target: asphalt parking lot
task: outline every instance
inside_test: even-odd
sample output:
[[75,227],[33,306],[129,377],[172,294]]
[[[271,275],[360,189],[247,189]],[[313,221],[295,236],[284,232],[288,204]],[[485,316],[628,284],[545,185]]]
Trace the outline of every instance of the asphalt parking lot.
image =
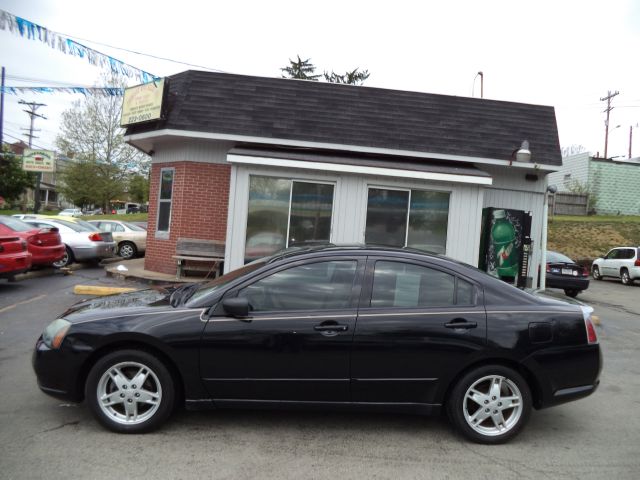
[[581,479],[637,479],[640,471],[640,417],[636,410],[640,405],[640,284],[628,288],[612,280],[596,282],[578,298],[593,305],[602,322],[598,330],[605,360],[600,389],[591,397],[555,408],[534,412],[525,431],[510,444],[490,447],[468,443],[456,434],[445,419],[385,414],[358,414],[251,411],[178,412],[164,429],[148,435],[119,435],[107,432],[96,423],[83,405],[64,404],[39,392],[30,363],[31,350],[39,333],[51,320],[80,298],[72,293],[74,284],[123,284],[105,277],[102,268],[80,269],[70,276],[54,275],[14,283],[0,282],[0,477],[8,479],[37,478],[198,478],[235,479],[332,478],[527,479],[556,478]]

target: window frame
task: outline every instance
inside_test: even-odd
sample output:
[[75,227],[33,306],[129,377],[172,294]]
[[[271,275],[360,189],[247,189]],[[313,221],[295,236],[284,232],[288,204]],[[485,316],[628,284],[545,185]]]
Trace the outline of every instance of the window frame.
[[408,192],[408,196],[406,208],[405,230],[404,237],[404,244],[401,248],[407,248],[411,211],[412,192],[415,191],[427,192],[446,193],[449,195],[449,207],[447,211],[447,235],[444,247],[444,251],[443,255],[447,255],[447,245],[449,238],[449,229],[451,206],[451,199],[453,194],[452,190],[433,188],[423,188],[403,187],[374,184],[367,184],[364,218],[364,225],[363,240],[365,244],[367,243],[366,239],[367,227],[367,220],[369,205],[369,191],[373,189],[395,191]]
[[[414,259],[374,256],[376,257],[369,256],[367,262],[366,277],[363,284],[359,306],[361,310],[377,310],[389,311],[391,310],[410,313],[415,311],[434,310],[442,310],[462,308],[467,309],[479,308],[482,304],[479,288],[481,288],[477,282],[459,273],[428,262]],[[427,306],[403,307],[399,306],[371,307],[376,263],[381,261],[412,265],[437,271],[454,276],[454,303],[451,305]],[[459,280],[465,281],[471,285],[473,290],[473,302],[469,304],[458,304],[458,284]]]
[[[158,183],[157,206],[155,230],[155,238],[168,239],[171,231],[171,219],[173,212],[173,192],[175,183],[176,171],[175,167],[164,167],[160,169],[160,173]],[[162,182],[164,171],[172,171],[171,192],[171,199],[161,199],[162,189]],[[167,226],[167,230],[159,230],[160,207],[162,203],[169,203],[169,214]]]
[[251,187],[251,178],[256,177],[269,178],[277,180],[286,180],[290,182],[289,191],[287,217],[287,225],[285,239],[285,249],[289,248],[291,220],[292,202],[293,186],[294,182],[312,184],[330,185],[333,187],[332,194],[331,223],[330,223],[328,243],[331,243],[334,229],[334,224],[336,217],[336,194],[339,182],[330,180],[318,180],[311,178],[302,178],[271,174],[248,172],[247,191],[246,216],[244,228],[242,253],[245,266],[246,264],[247,233],[249,230],[249,214]]

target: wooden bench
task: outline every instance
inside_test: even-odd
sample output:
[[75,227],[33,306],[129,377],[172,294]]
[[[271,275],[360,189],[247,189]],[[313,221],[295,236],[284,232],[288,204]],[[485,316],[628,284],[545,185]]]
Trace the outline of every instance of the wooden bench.
[[176,255],[172,255],[177,261],[176,279],[182,278],[184,271],[192,271],[207,272],[205,279],[213,272],[214,278],[219,275],[220,264],[224,261],[225,242],[221,241],[184,238],[178,238],[176,246]]

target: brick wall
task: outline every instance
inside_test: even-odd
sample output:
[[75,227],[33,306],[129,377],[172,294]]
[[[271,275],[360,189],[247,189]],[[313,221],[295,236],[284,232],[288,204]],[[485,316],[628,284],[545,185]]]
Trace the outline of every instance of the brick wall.
[[[171,257],[175,254],[176,240],[180,237],[225,241],[231,166],[227,165],[200,163],[185,161],[169,163],[153,164],[151,172],[147,248],[145,256],[145,269],[165,273],[176,273],[176,261]],[[170,230],[168,239],[156,238],[156,228],[160,174],[161,168],[175,168],[173,188]]]

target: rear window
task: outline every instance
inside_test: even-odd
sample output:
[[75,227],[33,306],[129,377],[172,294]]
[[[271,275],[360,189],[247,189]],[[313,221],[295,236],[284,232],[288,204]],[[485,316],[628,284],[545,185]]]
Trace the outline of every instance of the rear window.
[[14,231],[24,232],[25,231],[33,230],[34,228],[33,226],[18,219],[13,217],[8,217],[2,216],[0,219],[0,223],[1,223]]
[[57,219],[52,221],[52,223],[62,225],[67,227],[71,229],[76,232],[97,231],[97,227],[93,226],[92,225],[88,228],[81,224],[64,220]]
[[549,251],[547,251],[547,263],[575,263],[572,259],[564,255],[557,252]]

